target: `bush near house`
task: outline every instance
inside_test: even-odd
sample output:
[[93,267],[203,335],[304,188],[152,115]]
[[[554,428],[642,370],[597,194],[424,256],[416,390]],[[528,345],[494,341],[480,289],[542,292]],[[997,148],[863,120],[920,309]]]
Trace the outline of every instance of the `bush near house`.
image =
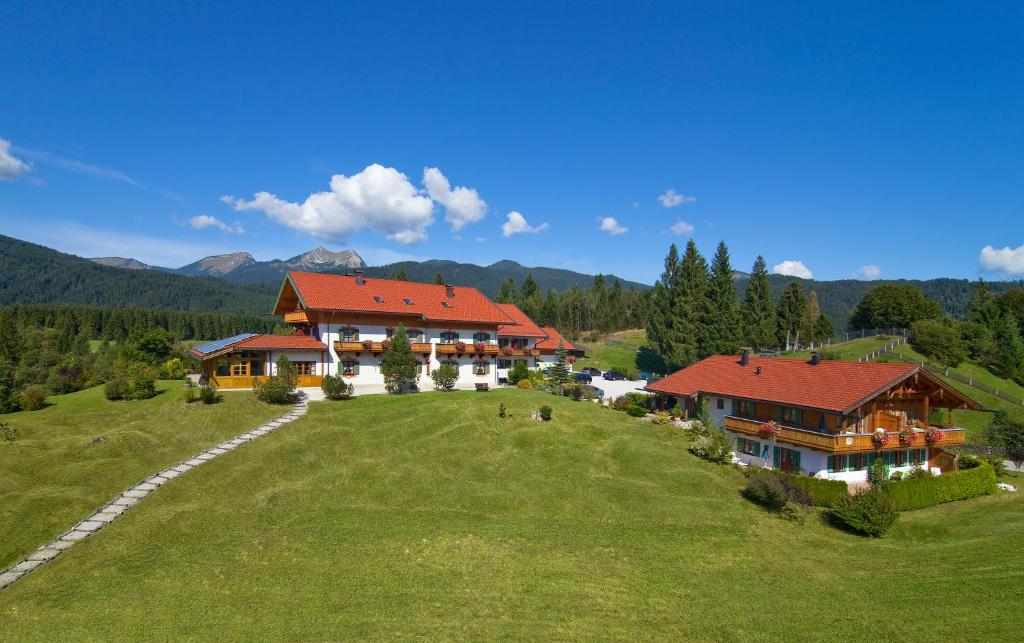
[[342,377],[328,374],[323,376],[321,387],[326,399],[331,400],[342,400],[351,398],[354,393],[354,386],[346,382]]
[[117,376],[107,382],[104,386],[104,392],[107,399],[112,401],[123,400],[139,400],[152,398],[157,394],[155,383],[155,375],[154,370],[145,364],[137,363],[119,365]]
[[22,390],[18,399],[20,408],[25,411],[33,411],[41,409],[45,406],[46,391],[43,387],[36,385],[31,385]]
[[[795,475],[780,471],[765,469],[758,469],[749,474],[748,483],[755,475],[760,476],[765,475],[779,478],[783,487],[787,489],[797,488],[806,495],[809,504],[816,506],[830,508],[835,506],[837,502],[849,496],[848,485],[844,481],[822,479],[809,476]],[[750,471],[749,467],[744,471]]]
[[851,496],[840,499],[832,510],[831,517],[835,522],[852,530],[873,537],[881,537],[890,529],[899,517],[899,513],[895,504],[887,494],[877,487],[873,487]]
[[530,373],[525,361],[521,360],[516,360],[508,372],[508,379],[509,383],[515,385],[529,378]]
[[261,381],[256,379],[253,383],[253,394],[261,401],[273,404],[290,404],[295,402],[297,394],[296,390],[298,377],[294,366],[286,356],[281,356],[276,363],[276,374]]
[[994,493],[996,489],[996,477],[992,466],[985,462],[980,462],[977,467],[965,470],[946,472],[939,476],[935,476],[884,482],[880,488],[892,501],[895,507],[901,511],[924,508],[943,503],[971,498]]
[[453,364],[444,363],[432,370],[431,377],[437,390],[449,391],[453,390],[458,379],[458,367]]

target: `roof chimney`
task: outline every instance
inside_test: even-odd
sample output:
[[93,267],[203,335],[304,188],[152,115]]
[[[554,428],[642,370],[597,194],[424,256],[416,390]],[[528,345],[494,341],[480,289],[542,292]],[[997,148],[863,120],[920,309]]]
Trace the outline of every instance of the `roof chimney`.
[[762,373],[762,368],[761,366],[757,366],[755,369],[755,375],[759,375],[758,376]]
[[365,282],[365,278],[363,270],[356,270],[354,274],[355,274],[355,281],[356,285],[362,286]]
[[746,348],[741,350],[740,363],[741,366],[746,366],[749,362],[749,358],[750,350]]
[[451,298],[453,298],[455,295],[454,287],[448,284],[445,284],[445,291],[446,297]]
[[811,354],[810,365],[816,366],[822,362],[822,358],[819,352],[815,351]]

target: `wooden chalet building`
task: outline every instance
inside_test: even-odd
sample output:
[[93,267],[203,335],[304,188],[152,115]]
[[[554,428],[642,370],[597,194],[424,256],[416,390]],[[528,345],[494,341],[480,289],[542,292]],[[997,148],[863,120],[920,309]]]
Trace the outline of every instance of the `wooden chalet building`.
[[980,405],[916,365],[824,360],[816,355],[810,360],[744,356],[712,356],[645,387],[683,408],[692,416],[701,404],[705,405],[713,421],[733,439],[738,462],[852,482],[865,482],[867,471],[876,458],[884,458],[892,470],[908,471],[917,466],[944,470],[955,466],[955,459],[942,447],[964,443],[964,431],[952,426],[952,409],[978,409]]

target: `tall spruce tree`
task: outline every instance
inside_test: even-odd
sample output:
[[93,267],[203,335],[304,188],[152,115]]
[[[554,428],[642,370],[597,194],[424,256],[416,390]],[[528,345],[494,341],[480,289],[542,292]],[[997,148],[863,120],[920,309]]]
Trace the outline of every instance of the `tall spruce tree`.
[[1007,311],[997,317],[995,335],[996,353],[993,368],[997,374],[1004,378],[1013,379],[1019,382],[1024,382],[1024,344],[1014,316]]
[[390,339],[390,344],[381,359],[380,370],[384,378],[387,390],[391,393],[398,393],[402,391],[407,383],[416,378],[416,361],[408,340],[408,336],[404,327],[400,322]]
[[[648,320],[648,338],[664,361],[668,370],[676,370],[693,362],[696,355],[693,328],[687,326],[687,317],[679,315],[682,268],[677,246],[672,243],[664,263],[664,270],[651,295],[651,308]],[[687,342],[690,342],[691,351],[687,354]]]
[[766,350],[777,345],[777,321],[771,283],[764,258],[758,255],[753,265],[750,278],[747,282],[741,307],[741,316],[743,321],[744,339],[747,345],[756,351]]
[[707,293],[707,311],[704,327],[705,344],[702,348],[702,356],[714,354],[734,354],[738,352],[742,342],[742,325],[728,248],[724,242],[720,242],[711,265],[711,276]]
[[389,279],[401,281],[408,281],[408,277],[403,266],[390,274]]
[[808,294],[804,311],[801,321],[801,326],[800,335],[806,343],[812,346],[816,346],[822,339],[818,336],[819,328],[819,322],[821,315],[818,299],[816,292],[812,290]]
[[998,304],[989,291],[987,285],[983,280],[979,279],[975,284],[969,304],[966,317],[967,321],[980,324],[995,332],[996,328],[1000,321],[1000,312]]
[[677,356],[681,367],[689,366],[698,360],[707,349],[710,343],[707,337],[705,320],[708,307],[707,301],[709,276],[707,262],[698,249],[694,240],[689,239],[680,264],[677,296],[674,302],[673,312],[674,318],[679,327],[676,334],[682,340],[677,350]]
[[793,346],[798,342],[799,334],[806,309],[806,297],[798,281],[792,281],[786,287],[779,300],[777,309],[778,325],[778,340],[780,344],[785,343],[789,346]]
[[570,380],[570,375],[567,363],[567,357],[564,343],[560,340],[555,353],[555,362],[547,369],[547,381],[553,393],[561,394]]
[[501,283],[501,284],[495,301],[499,303],[517,303],[519,296],[519,292],[514,279],[511,276]]
[[435,276],[433,282],[436,285],[443,285],[445,284],[445,280],[442,274],[438,272]]

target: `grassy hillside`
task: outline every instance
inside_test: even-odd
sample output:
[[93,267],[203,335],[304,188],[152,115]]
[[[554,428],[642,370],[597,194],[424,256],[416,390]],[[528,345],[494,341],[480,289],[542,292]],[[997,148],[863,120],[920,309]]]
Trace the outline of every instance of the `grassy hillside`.
[[0,415],[0,420],[20,431],[20,438],[12,444],[0,443],[0,569],[61,533],[127,487],[169,465],[283,413],[280,407],[265,406],[248,393],[226,393],[222,403],[210,406],[197,403],[186,405],[180,396],[181,382],[158,382],[159,395],[149,400],[117,403],[106,401],[101,387],[50,398],[51,405],[39,411]]
[[[1016,611],[1024,600],[1024,493],[998,495],[904,514],[885,540],[870,540],[831,528],[814,516],[802,527],[768,513],[740,498],[741,475],[733,468],[708,464],[687,454],[682,434],[591,405],[514,389],[486,393],[428,393],[397,398],[367,396],[344,403],[314,403],[307,417],[165,485],[117,523],[0,593],[0,640],[105,639],[526,639],[911,640],[1014,639],[1020,635]],[[551,423],[531,422],[527,413],[545,402],[555,407]],[[496,414],[499,401],[511,407],[514,417],[500,421]]]
[[587,349],[585,358],[578,359],[574,368],[595,367],[605,371],[611,369],[656,372],[664,372],[664,364],[649,347],[646,337],[646,331],[641,328],[610,333],[595,340],[581,341]]

